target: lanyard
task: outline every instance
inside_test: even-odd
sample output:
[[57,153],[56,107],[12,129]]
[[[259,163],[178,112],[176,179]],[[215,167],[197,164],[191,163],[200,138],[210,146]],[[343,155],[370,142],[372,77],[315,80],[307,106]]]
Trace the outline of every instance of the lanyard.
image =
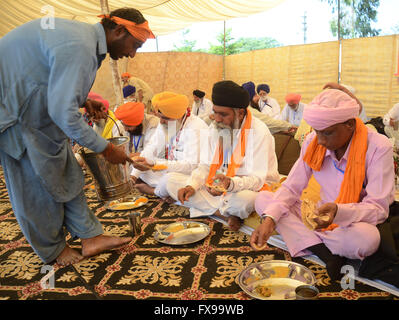
[[337,166],[334,160],[333,161],[334,167],[343,174],[345,173],[345,171],[337,167]]
[[[345,173],[345,171],[337,167],[336,163],[334,162],[336,161],[333,161],[334,167],[343,174]],[[366,184],[364,180],[362,187],[364,189],[366,188]]]
[[140,135],[136,144],[136,136],[133,136],[133,142],[135,150],[135,152],[137,152],[141,138],[142,138],[142,135]]
[[[190,115],[191,114],[187,113],[186,114],[183,120],[180,128],[178,132],[175,136],[170,139],[170,141],[165,148],[165,159],[170,160],[174,160],[174,156],[173,152],[175,148],[176,148],[180,138],[180,135],[182,131],[184,126],[187,119]],[[173,141],[175,139],[176,136],[176,141],[174,144]]]

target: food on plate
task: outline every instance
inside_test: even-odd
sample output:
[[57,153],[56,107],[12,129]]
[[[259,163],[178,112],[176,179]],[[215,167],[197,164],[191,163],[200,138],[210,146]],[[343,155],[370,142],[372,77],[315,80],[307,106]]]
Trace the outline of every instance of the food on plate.
[[273,278],[287,278],[290,270],[289,269],[288,267],[284,266],[275,266],[274,268],[273,266],[274,274],[270,277]]
[[255,292],[261,296],[264,297],[270,297],[272,294],[272,292],[270,288],[266,286],[262,285],[255,287]]
[[134,208],[134,204],[132,203],[128,204],[127,202],[126,204],[122,203],[123,204],[115,204],[113,207],[114,210],[128,210]]
[[142,204],[140,203],[145,203],[149,200],[147,198],[141,197],[139,198],[134,201],[134,205],[137,205],[135,206]]
[[201,224],[197,223],[188,223],[187,226],[187,228],[190,228],[201,227]]
[[172,239],[176,238],[185,237],[183,236],[198,234],[206,232],[207,230],[206,228],[201,226],[202,227],[198,227],[186,229],[181,230],[174,233],[172,233],[165,239],[168,241],[172,240]]
[[172,225],[174,224],[170,225],[163,229],[164,232],[168,232],[172,233],[180,231],[184,229],[184,225],[180,224]]

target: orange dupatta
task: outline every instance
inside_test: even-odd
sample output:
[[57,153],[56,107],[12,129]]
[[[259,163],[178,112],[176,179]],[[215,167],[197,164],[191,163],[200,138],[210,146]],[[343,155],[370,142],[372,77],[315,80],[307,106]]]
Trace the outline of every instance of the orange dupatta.
[[[360,193],[361,191],[365,176],[365,164],[367,148],[367,140],[368,132],[367,128],[359,118],[356,118],[356,127],[353,135],[348,157],[348,160],[340,190],[340,193],[334,203],[355,203],[359,202]],[[320,171],[324,158],[326,152],[326,148],[318,145],[316,136],[309,145],[303,158],[303,159],[309,166],[311,168],[316,171]]]
[[[231,156],[230,161],[228,167],[226,176],[230,177],[234,177],[237,169],[240,167],[245,154],[247,135],[246,129],[247,130],[251,129],[252,120],[252,116],[251,112],[247,109],[247,113],[246,118],[240,132],[239,140],[233,153]],[[213,183],[213,179],[216,174],[217,170],[222,166],[223,162],[223,147],[219,142],[217,146],[216,151],[211,164],[210,169],[206,182],[207,184],[212,185]],[[239,160],[236,163],[235,159]]]

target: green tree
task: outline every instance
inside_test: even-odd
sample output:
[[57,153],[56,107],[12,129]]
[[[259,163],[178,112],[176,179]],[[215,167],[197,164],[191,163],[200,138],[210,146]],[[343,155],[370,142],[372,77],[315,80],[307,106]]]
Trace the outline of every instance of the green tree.
[[[340,1],[340,30],[341,38],[345,39],[358,37],[377,36],[382,30],[372,28],[371,23],[377,21],[378,8],[380,4],[380,0],[320,0],[323,2],[328,2],[331,7],[332,5],[332,12],[336,13],[338,9],[338,1]],[[336,18],[329,22],[331,31],[334,36],[338,36],[338,19]]]
[[281,46],[281,44],[276,40],[272,38],[267,37],[259,38],[249,38],[251,37],[245,38],[242,37],[238,39],[236,43],[238,48],[238,52],[240,53],[255,50],[261,49],[270,48]]
[[224,42],[225,44],[225,51],[226,55],[228,55],[238,53],[238,50],[236,42],[234,42],[234,39],[231,34],[232,30],[231,28],[227,28],[226,31],[225,36],[223,32],[219,33],[216,38],[217,42],[217,44],[216,45],[211,43],[208,52],[214,54],[223,55],[224,51]]
[[185,52],[189,52],[198,51],[194,49],[194,48],[196,44],[196,40],[188,40],[187,37],[190,31],[190,29],[186,29],[182,31],[182,35],[183,39],[181,45],[179,46],[175,45],[177,44],[172,45],[174,46],[174,50],[172,51]]
[[[230,27],[226,31],[225,39],[226,51],[226,55],[229,55],[253,50],[269,48],[280,46],[280,44],[274,39],[266,37],[260,38],[242,37],[235,41],[231,34],[232,30]],[[210,44],[210,48],[207,52],[214,54],[223,55],[224,51],[224,33],[222,32],[217,35],[217,44]]]

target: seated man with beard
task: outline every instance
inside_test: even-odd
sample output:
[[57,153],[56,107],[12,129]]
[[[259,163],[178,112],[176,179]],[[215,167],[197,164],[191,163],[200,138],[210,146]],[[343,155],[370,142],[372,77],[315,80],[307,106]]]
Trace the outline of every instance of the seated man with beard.
[[[154,96],[152,100],[152,104],[160,121],[149,143],[145,145],[144,150],[140,153],[140,157],[133,158],[134,162],[134,168],[131,172],[131,176],[136,188],[140,191],[144,193],[157,196],[164,199],[168,199],[168,194],[166,190],[165,177],[168,172],[177,172],[185,174],[189,174],[197,167],[199,160],[200,133],[201,129],[207,130],[208,128],[204,121],[189,112],[188,108],[189,102],[188,98],[184,95],[178,94],[171,92],[162,92]],[[154,165],[160,166],[164,166],[164,170],[159,171],[155,171]]]
[[116,118],[122,123],[123,127],[126,132],[125,135],[129,137],[129,149],[130,157],[139,156],[141,152],[150,141],[159,123],[159,118],[153,115],[147,114],[144,112],[145,106],[142,102],[128,102],[116,108],[115,114]]
[[267,183],[273,183],[279,180],[275,151],[274,138],[264,123],[253,116],[248,108],[249,100],[249,93],[237,84],[231,81],[220,81],[214,85],[212,95],[214,119],[207,133],[207,140],[202,134],[201,139],[204,145],[201,149],[201,164],[189,175],[174,173],[168,174],[167,189],[170,196],[181,204],[190,208],[190,217],[207,216],[215,214],[223,217],[228,223],[230,229],[237,231],[240,227],[243,219],[247,218],[254,209],[254,202],[259,190],[267,187]]

